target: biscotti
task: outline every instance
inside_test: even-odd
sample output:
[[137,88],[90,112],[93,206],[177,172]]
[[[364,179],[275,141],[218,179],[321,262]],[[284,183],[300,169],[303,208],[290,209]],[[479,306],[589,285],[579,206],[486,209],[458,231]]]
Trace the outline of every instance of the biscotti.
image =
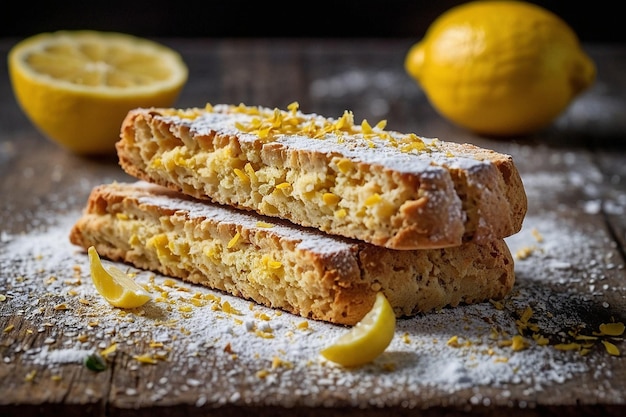
[[129,113],[123,123],[117,149],[120,165],[130,175],[195,197],[268,216],[286,219],[296,224],[394,249],[424,249],[450,247],[469,242],[487,243],[519,232],[527,207],[526,196],[520,176],[510,156],[467,144],[460,144],[384,130],[383,122],[371,127],[366,121],[355,125],[352,113],[346,112],[337,119],[302,113],[295,102],[286,110],[249,106],[219,105],[188,109],[135,109]]
[[84,212],[72,228],[70,235],[71,242],[85,249],[93,245],[101,255],[115,261],[123,261],[141,269],[149,270],[221,291],[308,318],[348,325],[355,325],[372,307],[377,292],[384,292],[399,318],[440,308],[480,302],[490,299],[501,299],[509,293],[514,283],[513,259],[504,241],[498,239],[482,245],[470,243],[451,248],[426,250],[393,250],[354,240],[329,235],[315,229],[301,227],[286,221],[194,199],[159,186],[139,181],[131,184],[115,183],[93,188]]

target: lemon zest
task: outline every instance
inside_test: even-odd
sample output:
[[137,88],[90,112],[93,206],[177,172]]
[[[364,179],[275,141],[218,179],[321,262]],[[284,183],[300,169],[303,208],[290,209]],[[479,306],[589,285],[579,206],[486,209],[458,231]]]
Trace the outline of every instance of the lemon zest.
[[625,328],[624,323],[618,322],[612,323],[604,323],[599,326],[600,331],[603,335],[614,336],[620,336],[624,334]]

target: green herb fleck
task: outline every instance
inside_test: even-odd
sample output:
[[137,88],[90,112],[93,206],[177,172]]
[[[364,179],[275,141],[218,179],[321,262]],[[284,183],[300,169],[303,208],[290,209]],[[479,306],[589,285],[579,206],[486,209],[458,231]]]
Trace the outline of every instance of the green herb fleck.
[[105,370],[107,366],[105,361],[102,356],[97,353],[93,353],[84,358],[84,365],[89,369],[93,371],[100,372]]

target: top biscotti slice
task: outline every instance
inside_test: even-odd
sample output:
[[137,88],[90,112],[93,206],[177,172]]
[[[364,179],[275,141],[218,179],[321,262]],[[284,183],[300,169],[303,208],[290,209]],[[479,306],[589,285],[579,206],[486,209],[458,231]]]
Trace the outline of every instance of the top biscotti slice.
[[352,113],[347,111],[337,119],[302,113],[295,102],[286,110],[252,106],[223,104],[189,109],[134,109],[124,120],[117,150],[121,167],[132,176],[179,191],[194,197],[287,220],[300,225],[394,249],[419,249],[451,247],[466,242],[486,242],[511,235],[520,230],[527,206],[526,196],[521,179],[511,156],[467,144],[459,144],[386,130],[382,124],[371,127],[366,121],[355,125]]
[[92,245],[103,256],[204,286],[312,319],[350,325],[357,324],[371,308],[378,292],[383,292],[399,317],[451,306],[481,302],[491,299],[501,299],[510,292],[514,283],[514,262],[504,240],[495,240],[483,245],[469,243],[450,248],[425,250],[393,250],[350,239],[329,235],[312,228],[301,227],[287,221],[198,200],[153,184],[138,182],[129,184],[117,183],[101,185],[93,189],[84,212],[71,229],[69,241],[86,249]]

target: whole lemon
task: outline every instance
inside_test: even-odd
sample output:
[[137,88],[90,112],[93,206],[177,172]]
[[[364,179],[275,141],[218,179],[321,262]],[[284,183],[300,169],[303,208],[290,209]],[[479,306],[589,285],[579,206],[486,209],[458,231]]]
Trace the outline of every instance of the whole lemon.
[[592,85],[596,75],[595,65],[581,47],[578,37],[568,24],[553,13],[539,6],[521,1],[487,1],[469,2],[452,8],[440,15],[429,27],[423,39],[410,48],[405,59],[405,69],[422,87],[429,101],[440,114],[454,123],[477,133],[493,136],[515,136],[528,134],[544,128],[563,112],[577,95]]

